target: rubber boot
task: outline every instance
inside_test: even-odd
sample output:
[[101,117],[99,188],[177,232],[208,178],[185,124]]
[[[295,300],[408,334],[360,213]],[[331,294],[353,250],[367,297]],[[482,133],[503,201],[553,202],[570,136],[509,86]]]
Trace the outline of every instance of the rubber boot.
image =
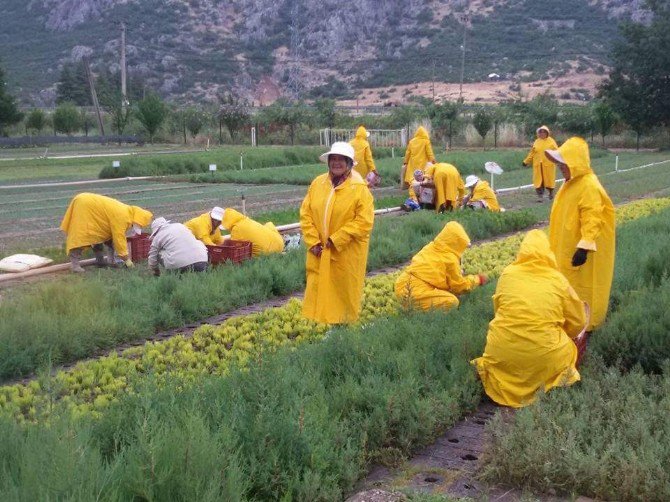
[[101,268],[105,267],[106,263],[104,257],[104,250],[102,244],[97,244],[92,246],[95,258],[95,263],[96,267]]
[[116,261],[114,248],[112,247],[107,246],[107,263],[108,263],[110,267],[116,267]]
[[536,189],[537,197],[537,202],[542,203],[543,201],[544,188],[542,187]]
[[71,268],[72,272],[77,273],[82,273],[86,271],[81,267],[80,262],[82,251],[81,249],[74,249],[70,252],[69,256],[71,264]]
[[547,188],[548,194],[548,198],[549,200],[553,200],[553,188]]

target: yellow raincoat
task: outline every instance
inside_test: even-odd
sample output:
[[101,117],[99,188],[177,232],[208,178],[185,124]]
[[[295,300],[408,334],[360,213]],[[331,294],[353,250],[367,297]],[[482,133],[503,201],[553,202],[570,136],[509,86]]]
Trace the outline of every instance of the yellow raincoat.
[[463,276],[461,269],[461,256],[471,241],[461,224],[452,221],[447,223],[443,229],[434,240],[422,248],[413,258],[409,266],[405,268],[395,283],[395,294],[404,305],[427,310],[434,308],[449,310],[459,305],[459,301],[456,295],[468,292],[480,285],[480,278],[476,275]]
[[426,168],[425,174],[432,179],[435,186],[435,208],[437,212],[444,203],[450,202],[452,207],[456,208],[459,200],[463,198],[465,191],[464,183],[456,167],[451,164],[445,163],[438,163]]
[[219,227],[215,228],[212,228],[211,217],[209,212],[203,214],[184,223],[185,226],[192,232],[195,237],[206,245],[214,246],[215,245],[219,245],[223,243],[223,237]]
[[[323,323],[333,324],[354,322],[359,318],[368,252],[369,240],[374,221],[374,211],[373,198],[365,181],[353,169],[351,175],[335,189],[328,173],[319,176],[311,183],[300,210],[300,222],[304,241],[308,249],[306,261],[306,285],[302,313],[304,317]],[[324,245],[321,257],[316,257],[309,249],[318,244]],[[325,248],[329,238],[334,245],[330,248]]]
[[354,158],[356,163],[354,169],[360,174],[363,179],[371,172],[376,170],[369,142],[367,140],[367,130],[362,125],[356,130],[355,138],[349,142],[354,149],[355,154]]
[[[543,187],[553,189],[555,188],[555,176],[556,168],[554,163],[544,155],[546,149],[554,150],[559,148],[555,141],[550,135],[550,129],[546,126],[541,126],[538,130],[538,137],[534,142],[528,154],[523,162],[526,165],[532,165],[533,173],[533,184],[536,189]],[[548,135],[546,139],[539,138],[539,130],[546,130]]]
[[487,395],[498,404],[517,408],[533,403],[538,390],[548,391],[554,387],[573,384],[581,378],[576,368],[577,348],[571,340],[584,328],[586,321],[584,305],[566,279],[558,270],[554,255],[551,251],[546,235],[541,230],[532,230],[524,238],[515,262],[505,268],[498,281],[493,300],[495,316],[489,325],[484,355],[470,362],[476,367]]
[[269,222],[264,225],[249,218],[234,209],[226,208],[223,217],[222,226],[228,230],[233,240],[239,240],[250,241],[252,244],[252,256],[256,257],[261,254],[281,253],[284,248],[284,242],[282,237],[275,227],[273,223]]
[[73,249],[90,246],[112,240],[114,249],[118,256],[125,258],[128,254],[126,233],[134,223],[142,228],[150,224],[153,213],[136,206],[130,206],[107,196],[90,193],[80,193],[72,199],[60,225],[60,229],[66,233],[66,254]]
[[425,128],[421,126],[417,130],[413,138],[409,141],[404,158],[404,162],[406,165],[404,176],[404,182],[408,184],[412,183],[414,171],[418,169],[424,171],[428,162],[435,162],[435,157],[433,153],[431,142],[428,134]]
[[488,209],[489,210],[495,212],[500,212],[500,207],[495,193],[488,183],[488,182],[481,180],[477,182],[474,188],[473,193],[468,202],[485,201]]
[[[573,137],[566,141],[558,150],[566,162],[571,174],[571,179],[562,185],[555,198],[550,215],[550,225],[549,234],[551,249],[555,253],[559,269],[566,277],[581,299],[588,303],[591,309],[591,321],[589,331],[593,330],[603,322],[607,312],[614,266],[615,242],[615,214],[613,204],[591,168],[588,144],[581,138]],[[578,267],[572,267],[571,260],[577,248],[589,250],[586,263]]]

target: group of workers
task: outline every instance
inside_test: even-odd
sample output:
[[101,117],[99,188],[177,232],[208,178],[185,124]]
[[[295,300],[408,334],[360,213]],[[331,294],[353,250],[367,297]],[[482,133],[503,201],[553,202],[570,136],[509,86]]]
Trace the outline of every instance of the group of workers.
[[[556,181],[552,169],[558,166],[566,180],[553,201],[548,238],[541,230],[532,230],[525,236],[515,261],[501,273],[493,298],[495,318],[490,322],[484,354],[473,361],[488,397],[502,405],[518,407],[532,403],[537,391],[578,382],[578,349],[573,340],[579,333],[589,333],[603,322],[607,311],[614,264],[614,206],[591,168],[588,145],[582,138],[571,137],[559,149],[544,126],[524,163],[533,161],[538,198],[547,190],[551,200]],[[370,173],[377,175],[364,127],[360,127],[351,143],[336,142],[319,159],[328,165],[328,171],[313,180],[300,207],[300,225],[306,249],[306,286],[302,310],[303,317],[331,325],[357,322],[360,313],[370,237],[375,219]],[[83,271],[79,262],[83,248],[93,247],[97,265],[105,266],[103,249],[106,245],[112,265],[115,252],[128,268],[134,266],[128,255],[126,240],[151,222],[150,268],[159,276],[161,263],[168,270],[201,272],[207,269],[207,247],[223,243],[222,227],[230,231],[231,239],[252,241],[254,255],[281,252],[285,246],[282,237],[272,223],[261,225],[231,208],[216,208],[182,224],[160,217],[153,220],[151,212],[101,195],[82,193],[73,198],[60,227],[67,235],[66,245],[74,272]],[[406,308],[450,310],[459,305],[459,296],[487,283],[485,274],[463,275],[461,259],[471,241],[462,225],[450,220],[438,235],[415,255],[395,282],[395,295]],[[489,185],[475,176],[468,176],[464,183],[454,165],[435,163],[426,130],[421,127],[408,146],[402,178],[420,201],[422,188],[435,188],[435,210],[447,211],[465,203],[498,212],[499,206]]]
[[[615,238],[613,204],[591,168],[588,144],[582,138],[572,137],[558,149],[536,144],[529,157],[542,169],[539,179],[540,187],[553,197],[554,181],[547,166],[559,166],[565,180],[551,208],[549,236],[539,230],[531,230],[524,238],[515,261],[504,269],[493,296],[494,319],[490,322],[484,354],[472,361],[488,396],[498,404],[515,407],[525,406],[533,402],[538,392],[573,383],[581,379],[577,367],[579,352],[574,339],[586,337],[604,321],[607,310],[613,273]],[[370,235],[374,221],[373,198],[363,177],[355,170],[355,151],[348,143],[335,143],[320,159],[328,164],[328,172],[313,180],[301,208],[301,226],[307,248],[306,268],[307,284],[303,306],[303,315],[318,322],[335,324],[355,322],[359,318]],[[460,305],[458,296],[487,283],[485,274],[464,275],[460,261],[471,240],[458,222],[450,221],[435,238],[416,254],[395,282],[395,294],[405,307],[449,310]],[[425,134],[416,136],[423,149],[421,163],[433,156]],[[432,179],[457,179],[449,168],[437,175],[432,170]],[[438,200],[445,204],[459,200],[445,190]],[[410,152],[403,174],[413,167]],[[481,183],[466,179],[463,188]],[[541,128],[537,135],[544,141],[545,128]],[[465,191],[454,183],[456,193]],[[487,201],[487,209],[497,210]]]
[[[83,250],[92,246],[97,267],[116,266],[116,256],[129,268],[135,266],[128,254],[127,238],[141,234],[141,229],[151,223],[151,244],[148,257],[148,265],[155,275],[160,275],[160,264],[167,270],[183,272],[191,271],[202,272],[208,268],[208,246],[219,246],[225,241],[220,228],[228,229],[231,239],[249,241],[252,245],[252,256],[282,252],[284,248],[284,239],[272,223],[261,224],[231,208],[216,207],[184,223],[172,222],[161,216],[152,221],[152,213],[139,207],[127,205],[110,197],[91,193],[80,193],[72,199],[60,227],[66,234],[66,251],[69,256],[72,272],[84,272],[80,262]],[[107,260],[105,260],[104,247],[107,251]]]

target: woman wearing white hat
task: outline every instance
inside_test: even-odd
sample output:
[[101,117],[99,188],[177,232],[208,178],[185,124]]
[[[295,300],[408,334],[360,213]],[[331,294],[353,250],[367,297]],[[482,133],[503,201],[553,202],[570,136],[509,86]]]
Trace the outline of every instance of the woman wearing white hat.
[[207,249],[201,241],[197,240],[191,231],[185,225],[171,222],[160,216],[151,223],[151,245],[148,257],[149,268],[153,270],[154,275],[159,276],[160,272],[159,262],[167,269],[182,272],[201,272],[206,270],[208,266],[208,254]]
[[462,207],[467,207],[473,209],[487,209],[494,212],[498,212],[501,210],[495,193],[486,181],[479,179],[475,174],[467,176],[464,184],[466,189],[470,190],[470,194],[463,198]]
[[300,210],[301,231],[308,249],[306,263],[306,287],[302,312],[304,317],[327,324],[352,323],[359,318],[367,260],[369,240],[374,220],[373,198],[366,183],[358,173],[352,170],[354,165],[354,149],[349,143],[335,142],[329,151],[320,156],[320,160],[328,165],[328,172],[319,176],[311,183]]
[[188,221],[184,225],[191,231],[195,237],[206,245],[213,246],[223,244],[223,237],[221,233],[220,226],[224,217],[224,209],[220,207],[215,207],[210,211]]
[[558,150],[558,145],[550,135],[550,131],[548,127],[544,125],[536,129],[537,138],[534,142],[528,154],[521,164],[524,166],[531,165],[533,170],[533,184],[536,190],[538,197],[538,202],[542,202],[545,188],[547,188],[549,199],[553,199],[553,191],[555,187],[555,176],[556,168],[554,162],[545,156],[545,150]]

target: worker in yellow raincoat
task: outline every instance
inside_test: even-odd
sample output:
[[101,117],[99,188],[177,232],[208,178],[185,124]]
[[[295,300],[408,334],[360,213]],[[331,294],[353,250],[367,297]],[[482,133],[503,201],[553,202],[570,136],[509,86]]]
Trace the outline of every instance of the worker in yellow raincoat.
[[224,209],[218,206],[213,208],[210,212],[203,214],[184,223],[184,224],[193,234],[196,238],[208,246],[215,246],[223,244],[223,237],[220,228],[224,214]]
[[282,237],[271,221],[265,224],[259,223],[231,208],[226,208],[223,215],[222,226],[229,231],[233,240],[240,240],[252,242],[252,256],[256,257],[261,254],[281,253],[284,249],[284,242]]
[[375,173],[378,177],[378,173],[374,162],[370,145],[367,139],[369,137],[369,133],[364,126],[359,126],[354,137],[350,142],[351,146],[354,148],[355,156],[355,162],[354,169],[360,174],[363,179],[366,179],[369,173]]
[[395,283],[395,294],[404,306],[423,309],[421,310],[438,309],[449,310],[459,305],[458,295],[468,292],[477,287],[486,283],[487,279],[484,275],[463,275],[461,268],[461,259],[464,252],[470,244],[470,240],[464,228],[458,223],[454,221],[449,221],[435,239],[420,250],[413,258],[409,266],[405,268]]
[[349,143],[334,142],[329,152],[320,156],[321,161],[328,163],[328,172],[315,178],[309,188],[300,210],[300,221],[303,238],[308,250],[306,261],[306,286],[302,312],[305,318],[329,324],[352,323],[359,319],[370,237],[374,221],[373,198],[365,182],[356,171],[352,170],[354,162],[354,150]]
[[73,198],[67,209],[60,226],[61,230],[66,233],[66,253],[69,255],[73,272],[84,272],[79,262],[84,248],[89,246],[93,247],[96,258],[96,265],[104,266],[103,243],[107,246],[109,253],[109,265],[114,265],[114,251],[124,261],[127,267],[133,267],[133,262],[128,258],[127,237],[133,235],[141,233],[141,228],[150,224],[152,217],[152,213],[137,206],[130,206],[106,196],[90,193],[80,193]]
[[614,267],[615,243],[615,212],[612,202],[591,168],[588,144],[582,138],[574,137],[568,140],[557,150],[547,150],[544,154],[558,165],[566,181],[557,193],[550,215],[550,246],[556,257],[559,269],[567,278],[581,299],[588,303],[591,309],[591,322],[587,331],[592,331],[604,321],[607,312]]
[[500,212],[501,210],[496,194],[487,182],[478,178],[475,174],[467,176],[464,186],[471,191],[462,201],[462,207],[465,207],[473,209],[487,209],[494,212]]
[[551,250],[546,235],[541,230],[532,230],[524,238],[515,262],[505,268],[498,281],[493,300],[495,318],[490,322],[484,354],[470,362],[476,367],[486,393],[496,403],[517,408],[534,402],[538,391],[546,392],[555,387],[573,384],[581,378],[576,368],[578,350],[573,340],[586,326],[585,306],[564,276],[559,272],[554,254]]
[[550,131],[548,127],[543,125],[536,130],[537,137],[522,164],[524,166],[532,165],[533,173],[533,184],[536,190],[538,198],[538,202],[543,202],[544,189],[547,189],[549,200],[553,199],[553,193],[555,186],[555,164],[545,156],[544,152],[549,149],[554,150],[558,148],[558,146],[554,139],[550,136]]
[[435,164],[435,158],[428,133],[424,127],[420,126],[417,130],[413,138],[408,143],[401,172],[401,184],[405,189],[411,184],[414,171],[418,169],[425,170],[427,163]]
[[465,188],[464,183],[457,169],[454,165],[447,163],[436,163],[426,168],[425,175],[431,179],[435,189],[435,208],[437,212],[443,213],[447,211],[451,211],[458,206],[465,194]]

